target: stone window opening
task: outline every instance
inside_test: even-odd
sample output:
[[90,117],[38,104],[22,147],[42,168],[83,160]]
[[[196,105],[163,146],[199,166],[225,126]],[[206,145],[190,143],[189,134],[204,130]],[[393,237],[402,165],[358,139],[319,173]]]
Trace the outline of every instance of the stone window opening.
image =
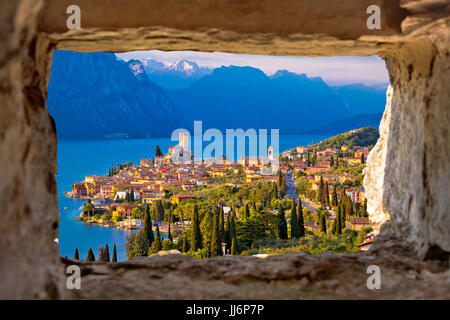
[[[203,3],[187,11],[179,7],[167,8],[177,19],[164,21],[152,13],[142,20],[120,19],[120,12],[91,4],[93,10],[104,10],[100,20],[88,19],[86,29],[65,32],[63,21],[57,20],[66,1],[30,1],[2,2],[1,9],[8,18],[8,27],[0,30],[0,38],[7,44],[0,52],[1,113],[0,130],[2,167],[6,169],[0,188],[3,219],[0,225],[0,242],[2,255],[0,295],[6,298],[64,298],[71,299],[94,298],[258,298],[308,298],[311,291],[318,297],[448,298],[448,290],[443,286],[448,280],[448,254],[450,250],[448,181],[449,177],[449,70],[449,9],[439,1],[380,1],[388,27],[379,33],[358,26],[358,13],[352,21],[347,20],[349,11],[359,12],[361,5],[352,7],[347,0],[329,10],[335,19],[332,25],[322,22],[321,17],[296,6],[290,11],[271,0],[278,20],[268,19],[261,7],[254,6],[255,20],[233,25],[233,16],[226,19],[213,9],[209,15],[189,20],[184,14],[196,16],[201,11]],[[314,55],[378,55],[386,60],[391,86],[380,132],[381,137],[369,157],[364,184],[367,191],[370,218],[379,234],[372,251],[360,254],[311,256],[289,255],[263,260],[236,257],[198,261],[168,256],[111,265],[81,263],[84,289],[78,292],[67,290],[65,268],[71,262],[61,261],[57,246],[53,241],[57,236],[58,215],[55,177],[56,171],[56,139],[55,126],[45,107],[46,91],[51,63],[51,52],[56,49],[80,51],[120,51],[155,48],[166,50],[192,50],[281,55],[309,56]],[[365,285],[368,264],[377,264],[382,268],[388,290],[372,292]],[[164,282],[178,289],[169,293],[162,290]],[[294,293],[287,284],[290,280],[301,288]],[[298,23],[301,17],[311,20],[307,27]],[[231,9],[242,13],[247,12],[237,5]],[[296,21],[294,30],[284,21]],[[315,1],[318,9],[326,10],[320,1]],[[124,283],[136,285],[123,291]]]

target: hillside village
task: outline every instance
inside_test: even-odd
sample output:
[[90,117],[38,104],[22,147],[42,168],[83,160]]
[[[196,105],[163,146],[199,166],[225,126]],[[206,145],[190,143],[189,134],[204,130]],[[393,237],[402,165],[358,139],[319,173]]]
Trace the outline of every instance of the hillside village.
[[[268,157],[244,157],[236,162],[231,162],[226,158],[192,161],[176,164],[171,161],[172,153],[179,149],[172,145],[165,155],[157,146],[154,159],[141,159],[138,165],[128,163],[111,166],[107,176],[87,176],[84,181],[74,183],[71,192],[65,192],[70,197],[86,200],[80,219],[88,223],[95,223],[122,228],[137,229],[141,228],[145,210],[151,209],[151,215],[154,221],[152,225],[176,238],[181,241],[190,228],[192,220],[192,205],[200,207],[202,218],[208,210],[202,207],[206,202],[213,209],[215,203],[220,203],[223,214],[239,220],[254,214],[267,214],[272,216],[269,220],[280,216],[280,210],[289,209],[292,199],[300,198],[305,218],[304,227],[313,234],[322,234],[327,229],[336,228],[337,208],[342,209],[342,228],[357,231],[369,226],[366,209],[365,193],[362,184],[362,172],[371,147],[375,144],[378,137],[378,130],[367,127],[336,136],[311,146],[301,146],[282,152],[278,160],[269,146]],[[271,234],[269,223],[264,230],[264,234]],[[255,199],[241,194],[259,194]],[[276,233],[278,222],[274,221],[272,226]],[[223,194],[214,198],[211,194],[219,193]],[[252,241],[248,245],[245,249],[252,247]],[[286,228],[292,231],[290,223]],[[344,200],[351,204],[343,205]]]

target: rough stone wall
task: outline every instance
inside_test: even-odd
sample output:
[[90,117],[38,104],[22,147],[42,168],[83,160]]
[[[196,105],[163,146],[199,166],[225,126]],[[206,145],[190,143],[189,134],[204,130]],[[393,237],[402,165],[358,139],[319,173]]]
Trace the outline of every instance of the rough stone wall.
[[[349,259],[345,256],[303,257],[278,257],[263,266],[260,260],[251,259],[245,266],[242,281],[229,290],[230,297],[250,297],[239,294],[241,287],[257,279],[260,292],[274,292],[269,282],[281,279],[296,285],[318,282],[305,288],[315,290],[337,286],[354,277],[354,268],[359,268],[358,279],[362,279],[363,266],[377,259],[378,263],[386,263],[393,258],[388,238],[407,240],[422,257],[443,257],[442,251],[450,251],[449,199],[448,195],[449,165],[448,131],[449,123],[449,43],[450,7],[445,0],[399,1],[378,1],[383,9],[383,25],[387,28],[379,32],[365,30],[362,9],[366,2],[342,1],[330,6],[328,1],[317,1],[289,1],[283,4],[275,0],[239,2],[201,0],[187,10],[179,1],[70,1],[87,5],[90,12],[97,13],[87,19],[86,29],[64,32],[66,0],[11,0],[0,2],[0,16],[3,22],[0,31],[0,165],[5,171],[0,183],[0,253],[0,298],[65,298],[103,297],[100,279],[117,279],[117,289],[140,284],[146,287],[155,276],[149,270],[158,258],[148,258],[150,262],[112,266],[94,265],[85,285],[99,290],[77,296],[64,292],[64,271],[54,239],[58,233],[58,220],[56,182],[56,138],[54,126],[45,107],[46,86],[50,73],[52,49],[116,52],[141,49],[222,51],[240,53],[307,56],[359,55],[378,54],[386,59],[391,78],[390,99],[383,118],[380,140],[369,156],[365,184],[369,197],[369,212],[375,228],[381,232],[374,248],[386,250],[387,254],[376,256],[365,254]],[[228,271],[221,271],[221,259],[208,262],[188,262],[175,268],[169,258],[161,258],[159,269],[180,274],[194,283],[198,274],[188,268],[203,274],[202,286],[187,294],[207,298],[207,284],[242,271],[233,267],[241,258],[234,257],[224,264]],[[407,269],[418,271],[411,277],[423,280],[414,296],[418,297],[430,287],[435,289],[424,297],[442,297],[441,283],[445,286],[449,274],[426,264],[421,264],[410,257],[402,257],[397,264],[387,264],[400,285]],[[352,287],[344,286],[339,296],[326,292],[320,297],[347,297]],[[148,4],[166,9],[167,14],[148,14]],[[136,269],[149,273],[153,278],[143,283]],[[440,275],[424,276],[422,270],[437,272]],[[168,276],[164,279],[174,287],[180,286]],[[133,13],[131,20],[123,15],[126,9]],[[398,290],[388,297],[405,296]],[[340,273],[327,271],[341,265]],[[318,277],[316,269],[322,270],[326,274]],[[204,275],[211,269],[213,278]],[[408,282],[411,290],[416,282]],[[353,297],[361,297],[355,290]],[[219,289],[216,297],[222,297]]]
[[369,157],[364,184],[368,192],[368,205],[371,218],[376,222],[378,228],[385,220],[390,220],[381,227],[381,232],[407,240],[414,247],[421,257],[427,258],[440,256],[449,257],[442,251],[450,252],[450,207],[448,182],[450,178],[450,150],[449,146],[450,100],[450,54],[449,50],[450,38],[449,30],[436,25],[430,31],[433,35],[422,41],[412,42],[403,46],[387,59],[387,64],[391,78],[391,87],[388,93],[389,100],[382,122],[379,142]]
[[57,209],[56,176],[56,139],[55,130],[46,108],[35,58],[36,49],[37,15],[43,3],[35,0],[22,1],[1,1],[0,8],[2,19],[0,57],[0,166],[2,170],[2,177],[0,181],[0,298],[60,298],[63,270],[59,262],[59,250],[53,240],[58,236],[59,213]]

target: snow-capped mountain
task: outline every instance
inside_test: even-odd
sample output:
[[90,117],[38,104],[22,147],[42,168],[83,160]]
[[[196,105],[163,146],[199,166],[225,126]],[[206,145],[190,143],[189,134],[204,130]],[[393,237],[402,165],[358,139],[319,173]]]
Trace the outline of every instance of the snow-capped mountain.
[[166,89],[180,89],[187,88],[200,78],[204,76],[212,73],[213,69],[201,67],[195,62],[184,60],[177,61],[167,65],[161,62],[149,58],[141,61],[150,80],[155,82],[159,85]]
[[59,138],[80,139],[110,137],[118,135],[139,138],[151,136],[156,137],[168,137],[174,128],[178,128],[184,125],[179,109],[175,106],[162,88],[148,79],[144,66],[139,60],[131,60],[127,62],[117,60],[114,54],[106,53],[80,53],[65,51],[55,51],[54,55],[48,92],[48,99],[47,103],[50,113],[55,120]]

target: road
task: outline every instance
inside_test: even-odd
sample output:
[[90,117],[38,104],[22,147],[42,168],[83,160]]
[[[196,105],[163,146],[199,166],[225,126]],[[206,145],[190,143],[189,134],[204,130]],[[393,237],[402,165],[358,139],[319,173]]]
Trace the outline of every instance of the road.
[[[297,200],[298,200],[299,197],[296,191],[295,179],[293,179],[292,172],[288,171],[286,178],[287,191],[286,193]],[[301,199],[302,205],[302,206],[307,208],[313,211],[313,212],[317,212],[318,207],[311,203],[307,200],[305,199]]]

